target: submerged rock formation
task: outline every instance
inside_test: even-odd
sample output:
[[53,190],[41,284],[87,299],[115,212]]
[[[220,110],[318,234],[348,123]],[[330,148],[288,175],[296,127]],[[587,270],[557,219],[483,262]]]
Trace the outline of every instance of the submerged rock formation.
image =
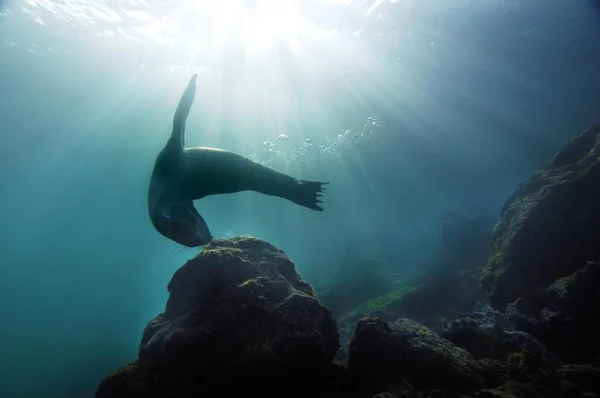
[[[552,161],[521,186],[503,208],[502,218],[495,228],[492,254],[481,277],[482,286],[490,296],[492,307],[482,305],[473,281],[484,253],[485,226],[475,234],[482,237],[475,246],[454,240],[453,228],[465,219],[452,216],[445,229],[446,265],[413,283],[396,282],[392,292],[368,299],[339,318],[343,343],[350,341],[346,354],[334,358],[340,346],[338,328],[330,311],[319,301],[312,287],[296,273],[294,263],[279,249],[254,237],[213,241],[175,273],[168,287],[170,295],[165,310],[147,325],[141,340],[138,359],[101,381],[95,398],[193,398],[209,396],[259,395],[263,397],[392,398],[450,397],[503,398],[600,397],[600,340],[596,335],[600,315],[600,125],[571,141]],[[447,326],[439,333],[417,322]],[[464,314],[454,321],[443,320],[460,311]],[[461,236],[475,236],[460,228]]]
[[353,380],[357,382],[359,389],[374,393],[378,391],[405,390],[407,384],[418,390],[433,388],[461,392],[470,392],[483,385],[482,368],[469,353],[440,337],[424,326],[407,319],[402,319],[388,323],[373,317],[366,317],[358,322],[355,333],[350,344],[348,363],[348,371]]
[[541,343],[531,334],[523,331],[515,330],[513,325],[509,320],[505,319],[505,315],[488,307],[480,311],[465,314],[460,318],[448,323],[441,335],[453,343],[469,352],[477,359],[487,358],[497,360],[507,360],[511,354],[526,351],[537,357],[543,368],[554,368],[560,365],[560,361]]
[[488,386],[495,387],[511,380],[545,385],[554,383],[555,373],[561,364],[560,360],[532,335],[526,332],[514,330],[510,321],[506,320],[504,315],[488,307],[483,310],[466,314],[461,318],[447,324],[441,335],[473,355],[485,369],[485,375]]
[[[342,357],[347,356],[347,348],[357,320],[368,315],[376,316],[385,321],[394,321],[399,318],[407,318],[418,322],[435,331],[441,331],[445,321],[454,319],[466,311],[470,311],[480,301],[486,299],[479,282],[480,272],[489,254],[493,225],[493,219],[482,217],[471,217],[462,213],[443,212],[439,221],[439,236],[435,258],[427,262],[426,270],[417,277],[407,278],[395,282],[390,293],[389,288],[379,290],[379,294],[371,297],[376,289],[368,289],[369,295],[357,304],[350,300],[346,301],[345,311],[333,311],[338,321],[341,337]],[[356,286],[347,293],[356,299],[360,297],[362,286]],[[319,295],[328,307],[332,306],[331,294],[337,290],[331,290],[328,295]],[[367,271],[370,264],[366,262],[362,264]]]
[[600,324],[600,263],[588,262],[585,266],[572,274],[558,279],[548,287],[534,303],[521,299],[509,304],[506,315],[519,329],[528,331],[536,335],[553,352],[564,361],[569,363],[592,362],[600,357],[600,342],[597,331]]
[[329,310],[320,304],[311,286],[300,278],[293,263],[282,251],[263,241],[252,238],[234,238],[229,240],[214,240],[195,258],[189,261],[175,273],[168,286],[170,294],[165,311],[149,323],[144,332],[140,346],[138,359],[102,381],[96,394],[96,398],[143,397],[196,397],[202,393],[238,391],[242,382],[245,391],[281,391],[282,387],[296,384],[310,391],[310,380],[321,380],[320,376],[328,371],[339,347],[337,326]]
[[572,140],[555,156],[551,162],[518,186],[517,190],[502,208],[501,219],[495,228],[492,254],[482,275],[481,282],[484,290],[488,293],[492,307],[504,311],[507,305],[517,299],[536,300],[540,292],[557,279],[572,273],[587,261],[600,261],[600,173],[600,125],[597,125]]

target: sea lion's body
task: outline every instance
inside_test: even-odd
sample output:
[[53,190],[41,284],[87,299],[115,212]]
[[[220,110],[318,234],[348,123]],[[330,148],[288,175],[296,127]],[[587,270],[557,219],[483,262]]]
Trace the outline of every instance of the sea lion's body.
[[184,143],[185,122],[194,99],[196,74],[194,75],[182,97],[175,115],[172,135],[157,157],[149,185],[148,198],[149,215],[155,227],[160,233],[181,244],[192,247],[208,243],[212,237],[205,222],[193,206],[193,201],[211,195],[232,193],[251,190],[268,195],[281,197],[311,209],[321,211],[319,198],[323,191],[324,183],[299,180],[264,166],[232,151],[215,148],[203,147],[185,148]]

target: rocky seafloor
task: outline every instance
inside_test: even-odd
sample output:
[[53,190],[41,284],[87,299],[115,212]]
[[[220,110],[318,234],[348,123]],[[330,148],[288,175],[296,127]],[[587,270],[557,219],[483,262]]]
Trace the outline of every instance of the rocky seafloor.
[[165,310],[148,324],[142,336],[137,360],[115,371],[99,383],[96,398],[193,398],[214,396],[313,397],[491,397],[600,397],[600,339],[597,332],[600,324],[600,125],[571,140],[552,160],[520,185],[505,204],[494,229],[489,221],[452,217],[443,223],[442,236],[446,246],[428,273],[403,283],[384,283],[384,275],[365,275],[354,279],[355,290],[367,285],[360,296],[363,301],[344,308],[349,291],[329,290],[318,293],[297,274],[294,263],[283,252],[267,242],[249,236],[213,241],[175,273],[168,286],[169,296]]

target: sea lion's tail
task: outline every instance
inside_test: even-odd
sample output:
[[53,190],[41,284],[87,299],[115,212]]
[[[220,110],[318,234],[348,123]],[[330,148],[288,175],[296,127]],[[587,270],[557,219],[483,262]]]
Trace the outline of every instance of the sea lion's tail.
[[298,204],[317,211],[323,211],[323,208],[318,205],[322,203],[320,198],[321,198],[325,190],[324,184],[325,186],[329,183],[321,182],[315,182],[303,180],[300,180],[300,183],[293,201]]

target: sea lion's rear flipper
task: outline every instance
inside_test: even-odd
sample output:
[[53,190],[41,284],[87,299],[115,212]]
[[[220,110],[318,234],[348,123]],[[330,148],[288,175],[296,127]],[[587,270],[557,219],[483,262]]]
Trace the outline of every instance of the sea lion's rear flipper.
[[173,122],[173,130],[169,142],[179,145],[182,147],[185,145],[185,127],[186,121],[195,98],[197,73],[194,73],[191,78],[186,89],[183,94],[176,110]]
[[326,185],[329,183],[319,182],[314,182],[310,181],[300,180],[300,183],[294,196],[292,201],[298,204],[317,211],[323,211],[323,208],[318,205],[322,203],[320,198],[321,198],[325,189],[324,185]]

